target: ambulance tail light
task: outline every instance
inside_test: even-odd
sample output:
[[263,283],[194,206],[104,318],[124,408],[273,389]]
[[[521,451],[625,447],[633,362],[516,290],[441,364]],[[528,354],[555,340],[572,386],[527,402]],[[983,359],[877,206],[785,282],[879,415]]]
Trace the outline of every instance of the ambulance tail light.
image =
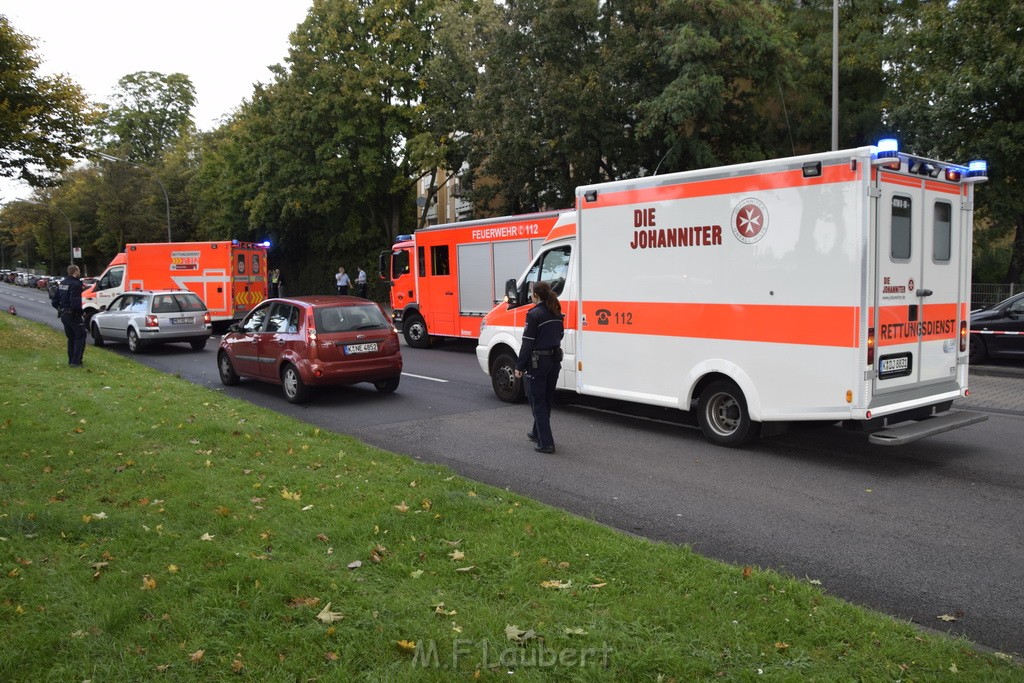
[[969,340],[967,320],[962,320],[960,324],[960,338],[959,349],[961,353],[966,352],[968,348],[968,338]]
[[875,328],[868,328],[867,347],[867,366],[874,366],[875,356]]
[[159,326],[158,321],[158,317],[155,315],[147,315],[145,318],[145,327],[150,328],[155,328]]
[[975,160],[970,162],[969,162],[966,176],[963,181],[966,183],[978,183],[988,181],[987,170],[987,161],[983,160]]

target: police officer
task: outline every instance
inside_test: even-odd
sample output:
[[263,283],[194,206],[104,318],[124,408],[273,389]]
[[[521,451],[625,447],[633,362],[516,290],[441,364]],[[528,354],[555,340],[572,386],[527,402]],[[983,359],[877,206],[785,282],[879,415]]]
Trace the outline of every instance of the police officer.
[[533,285],[532,299],[535,305],[527,314],[522,344],[515,372],[517,379],[526,375],[525,388],[534,418],[533,428],[526,436],[537,443],[535,451],[545,453],[555,453],[555,448],[550,426],[550,413],[562,360],[561,342],[564,332],[564,326],[560,303],[556,295],[545,282],[538,282]]
[[86,338],[86,329],[83,318],[82,299],[83,286],[80,277],[80,268],[73,264],[67,268],[68,277],[64,278],[52,296],[51,303],[58,310],[58,314],[63,324],[67,342],[67,348],[69,367],[82,367],[82,363]]

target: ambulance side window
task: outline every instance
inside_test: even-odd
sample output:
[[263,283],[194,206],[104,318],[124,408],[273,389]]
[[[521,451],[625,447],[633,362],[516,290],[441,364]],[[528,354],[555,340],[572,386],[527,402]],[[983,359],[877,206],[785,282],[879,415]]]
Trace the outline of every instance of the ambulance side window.
[[538,281],[545,281],[557,295],[561,295],[564,288],[571,249],[568,245],[545,252],[534,264],[527,275],[526,279],[531,292],[533,284]]
[[431,246],[431,275],[450,275],[450,269],[448,245]]
[[901,261],[910,260],[912,251],[911,234],[911,198],[902,196],[893,196],[891,207],[890,255],[892,260]]
[[97,291],[116,287],[120,285],[123,279],[124,269],[123,267],[118,267],[112,269],[105,274],[98,283],[96,287]]
[[933,261],[947,263],[951,260],[952,220],[952,207],[950,203],[941,201],[935,203],[933,221]]

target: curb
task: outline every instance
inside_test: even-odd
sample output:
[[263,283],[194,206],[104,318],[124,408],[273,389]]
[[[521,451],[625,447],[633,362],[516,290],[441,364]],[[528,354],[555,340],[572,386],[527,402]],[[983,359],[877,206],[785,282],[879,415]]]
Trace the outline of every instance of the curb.
[[1011,378],[1017,378],[1024,379],[1024,367],[984,366],[971,365],[969,368],[969,375]]

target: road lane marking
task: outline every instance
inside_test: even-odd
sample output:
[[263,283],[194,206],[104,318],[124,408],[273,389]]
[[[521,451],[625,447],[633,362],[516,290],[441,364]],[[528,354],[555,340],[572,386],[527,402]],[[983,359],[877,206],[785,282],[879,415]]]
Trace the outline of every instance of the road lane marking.
[[402,375],[415,378],[442,383],[449,383],[449,380],[419,375],[403,372]]

